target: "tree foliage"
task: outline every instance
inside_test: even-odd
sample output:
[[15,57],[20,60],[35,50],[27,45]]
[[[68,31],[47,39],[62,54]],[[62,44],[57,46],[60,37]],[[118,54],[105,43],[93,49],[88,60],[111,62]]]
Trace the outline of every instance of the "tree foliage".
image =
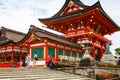
[[115,49],[116,54],[119,54],[120,56],[120,47]]

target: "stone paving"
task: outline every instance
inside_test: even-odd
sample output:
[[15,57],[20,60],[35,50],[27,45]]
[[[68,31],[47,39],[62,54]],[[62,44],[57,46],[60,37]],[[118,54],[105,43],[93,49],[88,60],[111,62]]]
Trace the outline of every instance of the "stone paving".
[[39,67],[37,68],[6,68],[0,69],[0,80],[93,80],[95,79],[91,79],[83,76],[80,76],[72,74],[59,71],[53,70],[47,69],[49,68],[43,68]]

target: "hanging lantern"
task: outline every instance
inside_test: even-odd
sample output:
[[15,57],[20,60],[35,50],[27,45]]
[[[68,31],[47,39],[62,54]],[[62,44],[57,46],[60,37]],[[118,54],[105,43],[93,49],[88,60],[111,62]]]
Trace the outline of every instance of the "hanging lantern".
[[81,44],[82,42],[82,41],[79,37],[77,40],[77,44]]
[[81,44],[82,42],[83,41],[79,40],[78,39],[77,44]]

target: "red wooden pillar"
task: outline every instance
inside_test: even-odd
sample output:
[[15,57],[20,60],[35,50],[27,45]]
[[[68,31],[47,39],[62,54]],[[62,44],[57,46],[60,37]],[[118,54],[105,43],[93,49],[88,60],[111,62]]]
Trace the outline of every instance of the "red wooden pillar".
[[104,50],[103,49],[104,44],[101,44],[101,49],[100,58],[102,58]]
[[30,43],[27,48],[28,48],[28,53],[30,56]]
[[56,43],[55,54],[55,58],[57,62],[58,60],[58,48]]
[[22,61],[22,58],[21,60],[22,56],[22,47],[20,47],[20,61]]
[[71,47],[70,52],[70,57],[73,57],[73,52]]
[[5,55],[4,59],[4,62],[6,62],[6,45],[5,48],[4,57]]
[[66,54],[65,45],[63,51],[63,56],[67,55]]
[[[64,45],[64,47],[63,56],[67,56],[66,55],[66,50]],[[63,58],[62,56],[61,61],[63,61]]]
[[48,47],[47,42],[45,42],[44,51],[45,64],[46,66],[47,64],[48,52]]
[[103,50],[101,46],[100,53],[100,58],[102,58]]
[[95,60],[96,60],[95,49],[94,43],[92,46],[92,55],[94,59]]
[[12,57],[11,62],[15,61],[13,60],[14,56],[14,46],[12,44]]

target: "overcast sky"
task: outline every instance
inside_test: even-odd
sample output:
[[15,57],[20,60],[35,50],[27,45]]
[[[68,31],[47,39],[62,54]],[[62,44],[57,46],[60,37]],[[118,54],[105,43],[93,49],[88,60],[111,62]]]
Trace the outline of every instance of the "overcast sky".
[[[40,27],[44,24],[41,24],[38,20],[38,18],[45,18],[50,17],[59,11],[65,2],[65,0],[0,0],[0,26],[4,26],[4,27],[8,28],[22,32],[27,33],[31,24],[36,26],[38,27]],[[120,0],[99,0],[100,1],[101,5],[104,10],[113,20],[115,22],[120,26]],[[111,41],[112,39],[113,44],[110,49],[111,49],[112,52],[115,53],[114,50],[115,48],[120,47],[120,32],[117,32],[112,35],[106,37],[109,38]],[[98,0],[80,0],[85,4],[90,6],[91,5],[92,5],[98,1]]]

